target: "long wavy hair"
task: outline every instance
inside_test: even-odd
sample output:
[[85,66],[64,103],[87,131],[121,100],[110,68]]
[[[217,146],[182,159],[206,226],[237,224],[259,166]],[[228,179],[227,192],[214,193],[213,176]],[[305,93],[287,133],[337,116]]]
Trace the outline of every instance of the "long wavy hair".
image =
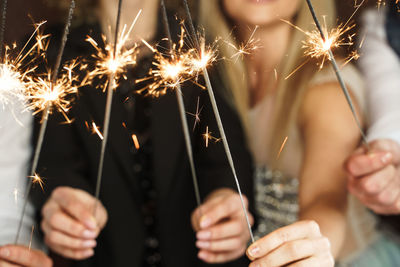
[[[288,56],[283,59],[278,70],[276,110],[272,126],[272,137],[269,141],[270,143],[269,150],[272,155],[277,155],[281,144],[288,132],[291,124],[295,119],[304,92],[313,76],[318,69],[314,60],[307,63],[288,79],[284,79],[299,66],[304,63],[306,59],[301,48],[302,42],[306,37],[303,33],[293,28],[290,41],[286,53]],[[249,89],[246,65],[244,60],[239,59],[234,61],[225,61],[219,66],[224,69],[219,71],[224,85],[228,90],[230,94],[230,101],[234,104],[245,127],[248,137],[250,137],[250,130],[248,121],[249,101]],[[211,38],[219,37],[233,44],[237,43],[235,36],[232,35],[232,30],[234,26],[224,13],[221,0],[199,0],[199,23],[205,30],[208,37]],[[329,29],[335,26],[336,18],[336,12],[334,0],[324,0],[322,1],[314,1],[315,9],[318,15],[325,16],[326,25]],[[299,9],[292,22],[294,24],[306,31],[311,31],[315,29],[315,25],[304,0],[300,5]],[[222,45],[220,48],[220,55],[224,58],[231,58],[237,51],[229,45]],[[271,162],[272,167],[276,167],[277,162]],[[272,161],[277,157],[271,156]]]

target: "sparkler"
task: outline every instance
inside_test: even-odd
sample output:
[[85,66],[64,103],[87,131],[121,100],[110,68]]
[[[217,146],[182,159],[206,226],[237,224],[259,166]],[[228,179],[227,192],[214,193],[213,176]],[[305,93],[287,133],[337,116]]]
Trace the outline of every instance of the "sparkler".
[[[25,104],[27,100],[26,90],[28,81],[27,80],[29,76],[37,67],[30,67],[36,60],[42,56],[42,52],[47,49],[47,42],[46,42],[48,35],[41,35],[39,32],[39,28],[46,22],[42,22],[35,25],[35,30],[30,37],[24,46],[16,56],[10,54],[15,54],[16,47],[15,43],[12,48],[6,46],[4,55],[0,64],[0,104],[4,107],[9,104],[12,104],[16,99],[24,104]],[[26,51],[25,51],[31,41],[36,34],[36,42]],[[26,63],[27,59],[32,55],[31,59]]]
[[[254,244],[254,240],[255,241],[246,207],[244,201],[236,171],[232,156],[228,142],[222,122],[216,101],[213,89],[208,73],[206,66],[203,66],[201,69],[205,80],[206,86],[217,123],[220,133],[224,147],[226,155],[234,177],[236,184],[237,189],[241,200],[242,207],[246,220],[251,239]],[[187,0],[183,0],[183,2],[185,9],[190,28],[194,38],[199,58],[201,58],[201,54],[202,52],[199,39],[197,37]]]
[[[336,61],[332,52],[332,47],[336,44],[332,41],[338,41],[334,39],[327,38],[325,33],[317,17],[315,11],[311,2],[311,0],[306,0],[310,11],[317,28],[319,32],[321,38],[319,42],[321,44],[322,39],[322,50],[319,51],[319,53],[323,53],[328,55],[331,63],[334,69],[336,76],[350,108],[353,116],[355,120],[361,134],[363,142],[368,148],[368,144],[367,139],[358,117],[352,100],[348,89],[340,73],[340,71]],[[320,48],[321,50],[321,46],[315,46]]]
[[[36,177],[36,171],[41,150],[43,143],[49,115],[52,110],[52,106],[56,105],[57,109],[65,113],[68,109],[69,102],[60,98],[67,96],[70,89],[66,89],[61,86],[65,85],[64,76],[62,76],[61,81],[57,80],[62,57],[67,39],[75,5],[75,1],[71,0],[71,2],[67,19],[64,30],[60,48],[56,60],[54,68],[52,73],[48,74],[48,80],[39,77],[37,81],[36,79],[31,79],[31,86],[30,97],[33,101],[32,108],[36,109],[36,113],[41,111],[43,112],[40,130],[31,168],[30,175],[32,177]],[[31,179],[26,189],[24,202],[20,218],[17,232],[14,244],[18,243],[19,238],[26,209],[33,182]],[[35,93],[43,97],[42,99],[39,97],[35,97]]]
[[[180,83],[177,83],[175,92],[176,94],[182,127],[184,135],[185,143],[190,165],[193,182],[197,204],[199,207],[201,204],[201,200],[198,182],[197,176],[194,163],[193,155],[193,151],[190,136],[189,129],[186,117],[185,107]],[[169,41],[170,54],[172,58],[175,56],[173,48],[174,47],[172,40],[168,18],[164,0],[161,0],[161,6],[164,24],[166,33],[167,33],[167,37]],[[205,63],[202,61],[197,61],[195,66],[199,66]]]
[[[103,137],[101,145],[101,149],[97,175],[97,179],[95,193],[95,198],[98,200],[99,198],[102,179],[102,174],[104,162],[105,151],[108,139],[113,95],[113,91],[118,87],[118,82],[121,77],[123,77],[125,70],[127,66],[136,64],[137,47],[136,44],[131,49],[127,49],[126,45],[129,39],[129,36],[141,13],[141,9],[128,30],[125,25],[120,35],[119,30],[121,16],[122,0],[119,0],[115,29],[114,39],[114,43],[106,45],[105,51],[99,49],[93,39],[89,38],[88,40],[96,49],[98,54],[93,57],[98,59],[95,70],[94,70],[87,75],[90,82],[96,77],[102,78],[108,77],[108,79],[103,90],[107,89],[107,97],[106,104],[103,127]],[[93,212],[96,213],[97,208],[99,201],[96,202]]]
[[0,30],[0,58],[3,59],[3,51],[5,27],[6,22],[7,6],[7,0],[3,0],[2,3],[2,10]]

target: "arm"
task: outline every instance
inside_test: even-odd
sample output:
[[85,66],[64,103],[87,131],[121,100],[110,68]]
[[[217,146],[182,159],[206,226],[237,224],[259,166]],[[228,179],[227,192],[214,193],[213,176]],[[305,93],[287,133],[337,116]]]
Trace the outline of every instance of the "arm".
[[303,135],[304,145],[304,152],[300,182],[299,196],[300,208],[299,219],[315,220],[320,226],[322,234],[331,240],[333,256],[337,256],[345,240],[347,192],[346,187],[346,176],[342,167],[347,156],[352,152],[359,142],[360,136],[358,129],[347,103],[337,83],[332,83],[310,88],[306,93],[301,108],[300,127]]
[[386,39],[384,25],[384,17],[373,11],[368,11],[364,17],[364,30],[367,35],[363,48],[363,55],[360,59],[360,67],[363,72],[369,86],[367,93],[371,116],[371,124],[368,134],[371,152],[362,147],[355,151],[348,159],[345,166],[348,176],[348,185],[349,191],[374,212],[382,214],[400,214],[400,104],[400,93],[398,89],[400,85],[400,62],[398,57],[389,45]]

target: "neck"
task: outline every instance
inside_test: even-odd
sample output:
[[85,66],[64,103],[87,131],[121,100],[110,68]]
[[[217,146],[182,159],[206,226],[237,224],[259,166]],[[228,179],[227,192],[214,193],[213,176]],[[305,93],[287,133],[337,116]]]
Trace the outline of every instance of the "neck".
[[[257,44],[258,48],[245,58],[249,75],[251,107],[252,106],[259,102],[265,95],[274,93],[276,88],[277,82],[276,76],[277,74],[277,70],[285,55],[290,38],[291,30],[292,32],[291,26],[284,22],[280,21],[276,23],[263,27],[259,27],[253,35],[253,39],[258,41]],[[238,34],[240,41],[247,42],[253,33],[247,26],[238,26]]]
[[[154,37],[156,30],[156,22],[158,0],[135,1],[129,0],[122,1],[122,11],[119,31],[121,31],[124,26],[130,27],[139,11],[142,10],[142,13],[137,22],[130,36],[131,44],[138,42],[142,39],[149,41]],[[118,0],[100,0],[99,16],[103,32],[106,36],[108,40],[113,40],[118,9]]]

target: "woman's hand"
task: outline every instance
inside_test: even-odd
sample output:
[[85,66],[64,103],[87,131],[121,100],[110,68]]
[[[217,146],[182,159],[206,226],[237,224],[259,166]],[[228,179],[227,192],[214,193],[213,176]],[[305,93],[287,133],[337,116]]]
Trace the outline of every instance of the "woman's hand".
[[[192,215],[192,223],[194,230],[198,233],[196,234],[197,240],[196,245],[199,249],[198,257],[208,263],[222,263],[234,260],[244,255],[250,236],[246,222],[239,195],[230,189],[220,189],[211,194],[207,199],[204,204],[195,210]],[[252,216],[249,214],[251,222],[253,221]],[[246,205],[247,207],[247,199],[245,198]]]
[[96,199],[91,195],[84,191],[67,187],[58,187],[53,192],[50,198],[43,207],[42,212],[43,217],[41,227],[45,235],[45,242],[52,250],[65,257],[77,260],[85,259],[93,256],[96,243],[96,238],[107,222],[108,217],[107,212],[101,203],[98,203],[96,212],[95,213],[96,217],[93,217],[93,212],[95,207]]
[[301,221],[291,225],[281,228],[262,238],[254,243],[247,249],[247,254],[251,261],[250,267],[276,267],[280,266],[301,267],[334,267],[334,260],[330,248],[331,248],[329,240],[321,234],[318,224],[313,221]]

